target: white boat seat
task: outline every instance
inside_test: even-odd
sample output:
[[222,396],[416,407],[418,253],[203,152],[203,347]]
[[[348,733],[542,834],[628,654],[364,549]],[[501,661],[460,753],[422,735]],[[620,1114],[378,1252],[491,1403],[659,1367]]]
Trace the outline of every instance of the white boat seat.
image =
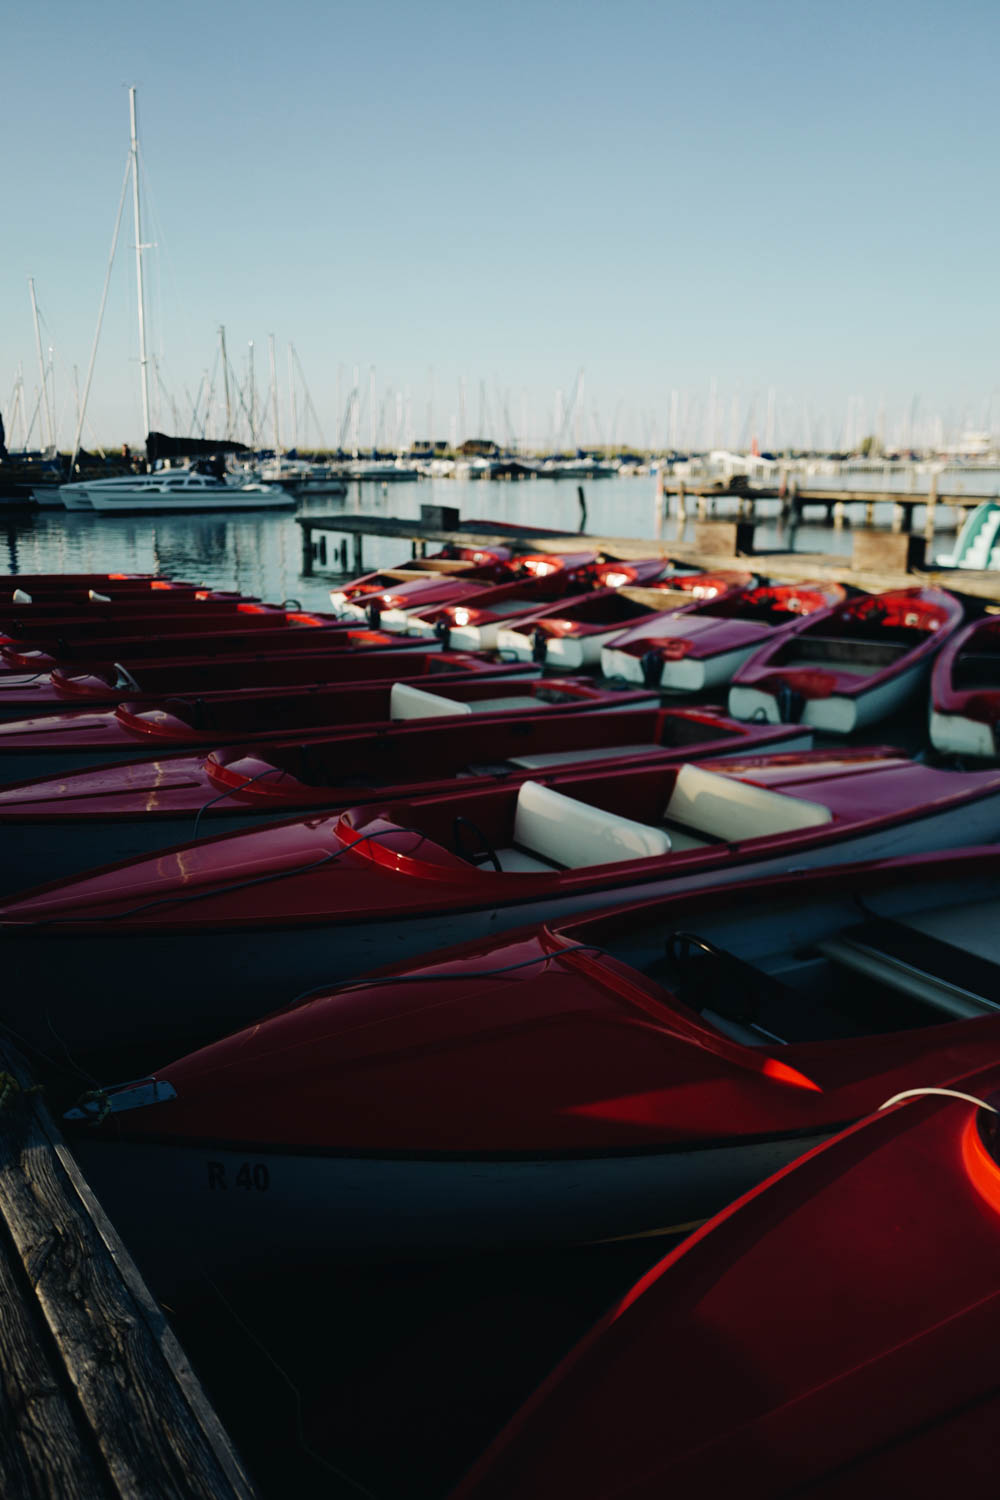
[[392,685],[390,695],[389,718],[402,720],[438,716],[470,715],[472,711],[470,704],[450,699],[440,694],[432,693],[407,683],[397,682]]
[[819,803],[794,797],[717,773],[686,762],[679,770],[666,808],[665,821],[668,826],[675,820],[696,835],[700,832],[727,842],[737,842],[830,823],[833,816],[829,808]]
[[659,753],[665,756],[671,753],[651,741],[628,745],[615,745],[574,751],[550,752],[511,757],[510,764],[522,769],[534,770],[581,762],[598,761],[612,757],[622,757],[641,754],[651,756]]
[[568,797],[538,783],[527,781],[519,788],[514,826],[514,846],[564,869],[662,856],[670,851],[671,842],[666,830],[637,822]]

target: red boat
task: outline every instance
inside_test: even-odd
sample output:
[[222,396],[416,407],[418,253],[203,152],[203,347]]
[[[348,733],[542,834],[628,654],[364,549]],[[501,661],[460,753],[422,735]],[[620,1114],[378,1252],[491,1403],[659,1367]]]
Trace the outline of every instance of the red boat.
[[[495,696],[481,700],[487,716],[472,713],[476,701],[460,703],[437,696],[437,705],[468,717],[420,719],[303,741],[302,736],[196,754],[159,755],[153,762],[116,763],[0,789],[0,848],[16,848],[16,856],[0,874],[0,891],[11,891],[166,847],[201,830],[229,832],[315,809],[359,804],[364,799],[404,798],[448,790],[459,777],[481,784],[515,783],[554,767],[677,760],[774,748],[810,748],[811,737],[787,726],[742,726],[710,710],[658,710],[649,699],[635,711],[554,713],[552,708],[616,702],[612,694],[590,698],[573,697],[579,683],[549,680],[516,683],[517,691],[498,714],[497,686],[478,685]],[[410,692],[412,701],[430,695]]]
[[429,580],[419,575],[407,574],[394,581],[392,573],[371,575],[342,591],[331,592],[331,604],[347,619],[368,619],[370,623],[390,630],[407,631],[412,616],[419,612],[470,601],[492,583],[511,580],[513,575],[519,574],[522,585],[536,579],[544,592],[559,578],[564,588],[577,583],[590,588],[589,572],[597,560],[597,554],[591,551],[577,554],[560,554],[518,557],[498,575],[487,577],[484,570],[469,570],[456,577]]
[[[110,1040],[126,994],[130,1038],[178,1024],[182,1000],[208,1021],[215,1005],[245,1004],[244,1016],[261,1014],[317,983],[349,977],[388,959],[403,960],[449,943],[492,934],[531,918],[547,920],[605,905],[611,896],[639,899],[706,884],[864,858],[945,848],[1000,837],[1000,771],[942,772],[886,748],[725,759],[678,766],[545,773],[510,787],[457,783],[450,792],[382,805],[378,802],[203,840],[26,892],[0,905],[0,925],[13,963],[25,962],[33,984],[11,996],[8,1022],[35,1039],[59,1011],[57,1033],[74,1050]],[[48,997],[47,1017],[36,1006],[39,994]]]
[[841,585],[823,581],[803,584],[767,585],[745,591],[733,590],[723,595],[698,602],[637,627],[613,640],[601,653],[601,669],[605,675],[688,693],[726,685],[742,664],[767,641],[780,640],[806,615],[819,614],[823,617],[847,596]]
[[460,603],[419,610],[408,614],[403,627],[409,634],[437,638],[456,649],[475,650],[496,647],[499,629],[514,620],[530,618],[567,600],[575,601],[589,596],[590,582],[581,581],[564,568],[510,581],[471,594]]
[[[107,595],[122,596],[132,592],[160,591],[196,589],[201,586],[148,574],[105,573],[45,574],[9,574],[0,576],[0,603],[27,603],[37,598],[84,598],[92,591]],[[18,600],[14,600],[15,593],[23,596]]]
[[948,639],[934,661],[931,682],[930,738],[935,748],[946,754],[992,758],[1000,753],[997,727],[1000,722],[1000,618],[990,616],[973,621]]
[[[330,990],[135,1082],[99,1094],[76,1117],[102,1121],[75,1141],[89,1178],[130,1245],[189,1273],[330,1257],[566,1244],[652,1234],[704,1217],[896,1093],[995,1060],[1000,1042],[1000,848],[940,858],[882,862],[717,888],[491,937]],[[790,1341],[814,1338],[824,1319],[760,1314],[749,1273],[739,1302],[741,1325],[783,1338],[788,1381],[799,1375]],[[867,1254],[849,1254],[848,1213],[838,1253],[855,1278],[867,1268]],[[746,1397],[767,1389],[736,1361],[732,1386]],[[659,1319],[647,1342],[660,1370],[671,1337]],[[576,1494],[578,1477],[548,1472],[548,1495]],[[244,1162],[268,1187],[234,1193]],[[652,1374],[644,1365],[621,1395],[626,1406]],[[811,1265],[804,1242],[781,1268]],[[662,1433],[653,1421],[641,1458],[647,1462]],[[932,1238],[924,1253],[953,1282]],[[721,1338],[732,1326],[720,1308],[712,1321]],[[724,1264],[756,1239],[732,1240]],[[817,1295],[811,1268],[802,1283],[804,1297]],[[976,960],[963,950],[968,930],[975,931]],[[665,1365],[683,1385],[687,1361]],[[969,900],[990,919],[970,922]],[[639,1316],[631,1335],[647,1347]]]
[[76,661],[133,661],[206,652],[223,653],[232,642],[239,650],[253,633],[256,649],[273,639],[282,642],[296,637],[293,649],[301,649],[304,632],[311,633],[315,650],[322,638],[319,632],[341,632],[343,623],[329,615],[285,611],[273,606],[241,605],[233,612],[211,613],[207,620],[204,614],[187,613],[161,616],[135,624],[135,634],[127,634],[111,622],[98,620],[75,627],[69,634],[55,624],[28,640],[9,641],[0,645],[0,660],[7,676],[26,671],[48,671],[61,663]]
[[186,749],[208,751],[221,745],[267,743],[283,737],[328,737],[349,728],[386,729],[390,720],[452,718],[470,713],[523,715],[544,707],[545,713],[652,705],[658,700],[646,690],[622,690],[585,679],[537,679],[538,669],[454,653],[406,653],[401,659],[380,653],[379,665],[388,675],[379,679],[344,660],[332,662],[324,669],[336,679],[332,683],[310,681],[307,661],[290,663],[281,687],[246,686],[165,700],[154,695],[121,703],[114,711],[64,713],[0,723],[0,782],[24,781],[30,777],[55,776],[112,762],[155,759]]
[[[120,619],[124,616],[151,615],[199,608],[205,603],[226,603],[232,609],[239,604],[253,603],[247,595],[199,587],[192,583],[179,583],[167,589],[131,589],[123,594],[102,594],[96,589],[70,589],[59,594],[30,595],[16,589],[3,589],[0,593],[0,624],[10,634],[25,634],[37,627],[38,619],[69,619],[71,615],[83,619]],[[20,591],[22,598],[14,598]]]
[[933,659],[962,625],[964,610],[959,600],[942,589],[918,587],[851,599],[827,614],[803,622],[759,651],[734,674],[728,705],[733,717],[799,721],[829,733],[846,734],[887,717],[919,692],[927,680]]
[[624,586],[619,588],[600,590],[583,597],[572,598],[501,629],[497,636],[498,649],[521,660],[537,660],[561,670],[597,664],[606,645],[631,630],[641,628],[643,623],[662,620],[665,609],[689,607],[692,595],[687,591]]
[[[892,1104],[779,1174],[695,1233],[638,1283],[558,1367],[453,1494],[453,1500],[538,1500],[564,1494],[583,1500],[658,1500],[667,1495],[813,1496],[829,1500],[990,1492],[996,1480],[999,1398],[995,1354],[1000,1328],[997,1266],[1000,1255],[1000,1068],[994,1062],[951,1081],[958,1098],[930,1092]],[[917,1085],[946,1081],[940,1055],[913,1072]]]
[[178,693],[229,690],[238,687],[291,686],[326,681],[331,659],[381,656],[388,651],[394,659],[415,649],[422,654],[437,652],[439,643],[403,638],[382,632],[352,628],[346,624],[320,629],[298,638],[293,631],[241,634],[226,641],[220,652],[190,654],[188,637],[169,637],[162,643],[164,655],[131,656],[133,671],[119,661],[69,663],[44,671],[0,673],[0,719],[64,711],[73,707],[94,707],[142,697],[152,700]]

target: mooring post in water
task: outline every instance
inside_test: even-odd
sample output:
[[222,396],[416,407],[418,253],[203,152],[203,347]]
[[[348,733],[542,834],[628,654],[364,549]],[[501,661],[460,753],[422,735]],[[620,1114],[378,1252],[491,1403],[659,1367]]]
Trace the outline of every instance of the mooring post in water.
[[677,517],[680,528],[683,530],[687,520],[686,501],[686,489],[684,481],[680,479],[677,486]]
[[353,537],[353,549],[354,571],[356,576],[360,576],[364,572],[363,563],[363,536],[361,532],[356,532]]
[[925,540],[928,547],[934,542],[938,483],[938,476],[935,471],[930,477],[926,509],[925,528]]
[[583,486],[578,484],[577,490],[580,513],[580,520],[579,531],[582,535],[585,532],[587,523],[587,508]]
[[665,498],[663,468],[658,466],[655,496],[654,515],[654,534],[657,539],[662,538]]
[[302,556],[301,573],[303,577],[311,577],[313,573],[313,549],[311,528],[306,524],[302,524]]

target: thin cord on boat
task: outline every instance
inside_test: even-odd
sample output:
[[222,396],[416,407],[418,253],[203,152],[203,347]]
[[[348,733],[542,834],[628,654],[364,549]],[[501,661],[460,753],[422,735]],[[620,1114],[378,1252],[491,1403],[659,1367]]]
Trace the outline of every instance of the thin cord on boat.
[[277,773],[282,776],[288,774],[282,767],[268,766],[263,770],[250,777],[210,799],[199,808],[196,815],[192,840],[198,840],[200,823],[203,813],[211,807],[269,775]]
[[908,1089],[896,1094],[879,1106],[879,1111],[885,1110],[906,1099],[930,1095],[952,1098],[972,1104],[996,1114],[1000,1114],[1000,1110],[986,1101],[965,1092],[948,1088],[927,1086]]
[[465,981],[498,976],[537,964],[546,964],[569,953],[586,951],[614,958],[613,954],[596,944],[579,943],[536,955],[531,958],[495,968],[479,970],[464,970],[453,973],[383,975],[355,980],[332,986],[328,983],[314,987],[294,997],[284,1008],[291,1009],[315,997],[331,994],[335,990],[338,995],[345,992],[390,984],[435,983],[442,981]]
[[267,872],[262,875],[222,886],[216,886],[158,898],[114,914],[98,914],[91,916],[66,916],[54,915],[12,925],[0,929],[9,936],[28,928],[62,924],[81,925],[121,920],[166,905],[180,905],[217,896],[230,894],[274,881],[307,873],[333,862],[360,844],[399,833],[410,833],[418,836],[422,844],[429,836],[418,829],[395,826],[365,834],[309,863],[281,870]]
[[26,677],[19,673],[11,673],[10,675],[17,677],[17,682],[8,685],[4,683],[0,676],[0,690],[15,690],[37,680],[42,677],[49,675],[48,670],[43,670]]
[[293,1396],[296,1434],[300,1448],[306,1455],[338,1480],[369,1500],[378,1500],[376,1493],[352,1476],[321,1455],[307,1442],[303,1419],[301,1391],[282,1366],[239,1314],[206,1270],[202,1267],[201,1274],[206,1284],[246,1336],[263,1355],[288,1388]]

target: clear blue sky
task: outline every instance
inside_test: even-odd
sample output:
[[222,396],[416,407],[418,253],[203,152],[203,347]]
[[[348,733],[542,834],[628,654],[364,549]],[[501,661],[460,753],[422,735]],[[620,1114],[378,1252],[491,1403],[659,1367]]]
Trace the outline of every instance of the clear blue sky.
[[[276,337],[286,432],[287,343],[294,343],[328,442],[335,439],[356,364],[366,396],[374,363],[380,406],[391,387],[423,436],[432,391],[435,435],[449,437],[466,380],[466,434],[478,429],[481,385],[495,434],[504,392],[512,428],[549,435],[557,387],[568,404],[583,368],[586,438],[666,439],[672,411],[689,442],[705,437],[712,409],[717,441],[764,430],[770,389],[777,440],[811,426],[816,442],[837,441],[848,418],[869,430],[902,414],[1000,427],[996,79],[1000,18],[996,0],[875,0],[815,5],[796,0],[482,4],[373,0],[350,5],[177,0],[169,6],[41,0],[4,17],[4,275],[0,281],[0,404],[6,413],[20,360],[31,406],[38,379],[26,278],[34,275],[47,345],[54,345],[60,443],[73,439],[72,367],[86,371],[128,144],[127,84],[137,85],[146,186],[147,292],[161,376],[184,415],[215,358],[218,324],[225,324],[232,363],[243,380],[253,339],[258,389],[267,394],[267,335]],[[125,219],[89,410],[90,435],[110,443],[141,440],[131,219]]]

